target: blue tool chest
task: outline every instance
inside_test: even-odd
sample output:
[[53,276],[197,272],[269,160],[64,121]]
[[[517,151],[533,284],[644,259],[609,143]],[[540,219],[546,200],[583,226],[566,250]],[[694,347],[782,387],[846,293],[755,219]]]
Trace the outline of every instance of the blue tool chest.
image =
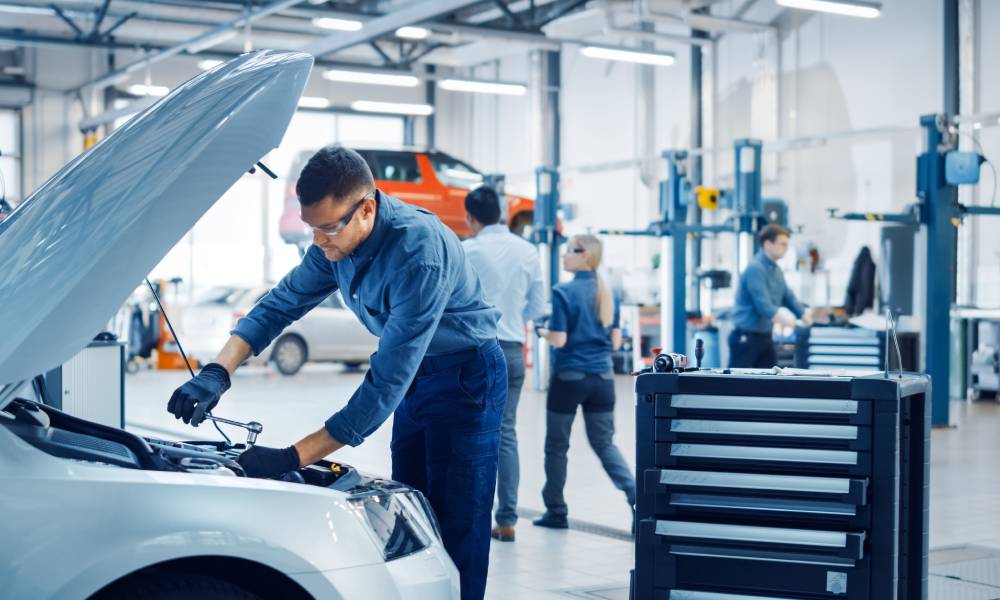
[[747,375],[703,371],[686,373],[647,373],[637,377],[637,481],[639,486],[633,596],[637,600],[815,600],[837,598],[852,600],[922,600],[926,598],[930,403],[930,384],[926,375],[854,377]]

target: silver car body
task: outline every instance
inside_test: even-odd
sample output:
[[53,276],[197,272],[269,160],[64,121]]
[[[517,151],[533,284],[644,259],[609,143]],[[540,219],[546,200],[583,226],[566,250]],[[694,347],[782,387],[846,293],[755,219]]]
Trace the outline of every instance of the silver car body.
[[[272,570],[317,598],[458,598],[458,575],[436,534],[415,550],[386,561],[374,526],[359,513],[359,490],[398,489],[381,481],[361,479],[347,491],[302,483],[256,480],[233,475],[241,469],[230,458],[205,451],[201,464],[212,463],[211,468],[127,468],[106,460],[69,458],[39,448],[42,436],[81,435],[100,447],[118,435],[148,464],[183,465],[150,440],[67,416],[28,401],[23,383],[69,359],[88,343],[141,280],[207,209],[281,139],[311,69],[312,57],[300,53],[264,51],[241,56],[186,83],[53,176],[0,224],[0,492],[0,591],[9,598],[82,598],[140,569],[186,558],[234,557],[250,571]],[[432,512],[413,505],[412,490],[398,495],[409,522],[426,533],[434,528]],[[232,469],[217,466],[227,459]]]

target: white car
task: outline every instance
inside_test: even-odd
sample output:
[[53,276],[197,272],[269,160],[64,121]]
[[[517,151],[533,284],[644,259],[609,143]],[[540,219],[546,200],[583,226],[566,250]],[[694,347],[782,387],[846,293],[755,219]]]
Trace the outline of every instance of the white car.
[[247,479],[236,459],[243,446],[150,439],[65,414],[46,405],[40,374],[65,362],[83,348],[140,281],[226,189],[281,140],[312,67],[312,57],[301,53],[266,51],[241,56],[189,81],[53,176],[0,224],[0,503],[0,592],[4,598],[306,599],[459,598],[458,574],[441,543],[433,513],[420,493],[398,483],[363,476],[351,467],[323,461],[273,480]]
[[[292,323],[258,356],[251,358],[250,363],[271,363],[283,375],[295,375],[306,362],[340,362],[351,368],[356,368],[367,362],[377,348],[378,338],[371,334],[344,304],[338,290],[300,319]],[[209,294],[184,310],[181,326],[186,352],[204,363],[211,361],[227,340],[237,320],[245,315],[269,290],[265,285],[248,288],[221,288]]]

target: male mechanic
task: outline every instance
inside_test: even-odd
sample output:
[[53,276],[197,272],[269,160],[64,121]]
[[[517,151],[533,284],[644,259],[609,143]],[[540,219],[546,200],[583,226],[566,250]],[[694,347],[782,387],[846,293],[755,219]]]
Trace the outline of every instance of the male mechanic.
[[465,198],[466,221],[475,236],[462,242],[468,258],[474,266],[480,278],[486,300],[501,311],[497,334],[507,362],[507,401],[502,421],[497,488],[498,503],[492,537],[500,541],[511,542],[515,540],[514,526],[517,520],[517,495],[519,483],[519,461],[516,431],[516,410],[525,375],[524,360],[525,322],[541,317],[545,310],[544,284],[542,280],[538,254],[535,246],[511,232],[501,220],[501,199],[495,190],[487,186],[482,186],[470,192]]
[[758,241],[761,248],[750,262],[740,280],[732,316],[734,328],[729,337],[730,368],[772,368],[777,361],[772,335],[775,324],[793,328],[798,317],[807,326],[812,323],[812,319],[787,285],[782,272],[777,263],[788,252],[789,232],[778,224],[767,224],[758,233]]
[[348,307],[380,341],[363,382],[343,408],[332,415],[321,428],[284,450],[255,446],[238,458],[249,477],[271,477],[309,465],[346,445],[357,446],[394,413],[391,445],[393,478],[423,491],[439,518],[444,544],[460,573],[462,599],[481,599],[485,594],[490,538],[490,519],[497,472],[500,424],[506,399],[506,364],[496,334],[498,311],[484,302],[478,278],[455,235],[432,214],[377,191],[370,168],[358,153],[335,144],[318,151],[303,168],[296,187],[303,221],[313,229],[313,243],[298,264],[238,323],[218,357],[173,393],[167,409],[186,423],[198,425],[230,386],[230,375],[252,354],[259,354],[286,327],[339,288]]

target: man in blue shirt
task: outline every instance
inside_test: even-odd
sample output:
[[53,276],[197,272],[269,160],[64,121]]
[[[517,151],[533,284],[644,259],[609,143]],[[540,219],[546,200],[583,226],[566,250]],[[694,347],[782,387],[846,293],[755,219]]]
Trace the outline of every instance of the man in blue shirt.
[[777,263],[788,252],[789,234],[786,229],[776,224],[768,224],[759,231],[758,238],[761,249],[750,262],[739,283],[732,317],[734,328],[729,337],[730,368],[769,368],[774,366],[777,360],[772,335],[775,324],[794,328],[799,317],[806,326],[811,325],[811,318],[789,288]]
[[500,310],[501,316],[498,326],[498,336],[505,355],[508,369],[506,406],[501,428],[500,454],[497,485],[498,506],[495,516],[497,525],[493,528],[492,537],[501,541],[515,541],[514,525],[517,520],[517,496],[519,481],[519,461],[516,431],[516,411],[525,373],[524,358],[525,322],[541,317],[545,310],[544,289],[537,250],[531,243],[511,233],[506,225],[502,224],[500,198],[491,187],[482,186],[468,193],[465,200],[466,220],[475,235],[462,243],[468,259],[474,266],[480,278],[486,300]]
[[252,354],[259,354],[286,327],[339,288],[348,307],[380,341],[363,382],[343,408],[332,415],[321,428],[284,450],[254,446],[238,458],[248,477],[274,477],[310,464],[346,445],[357,446],[394,413],[391,448],[394,479],[422,490],[437,513],[445,546],[460,572],[462,599],[480,599],[484,596],[489,552],[490,518],[497,471],[500,423],[506,398],[506,369],[504,355],[496,340],[497,310],[485,303],[478,279],[456,236],[428,211],[408,205],[377,190],[370,169],[360,154],[337,145],[317,151],[304,168],[296,185],[303,221],[313,229],[313,243],[300,263],[239,322],[216,360],[172,394],[167,410],[196,426],[230,386],[230,375]]

